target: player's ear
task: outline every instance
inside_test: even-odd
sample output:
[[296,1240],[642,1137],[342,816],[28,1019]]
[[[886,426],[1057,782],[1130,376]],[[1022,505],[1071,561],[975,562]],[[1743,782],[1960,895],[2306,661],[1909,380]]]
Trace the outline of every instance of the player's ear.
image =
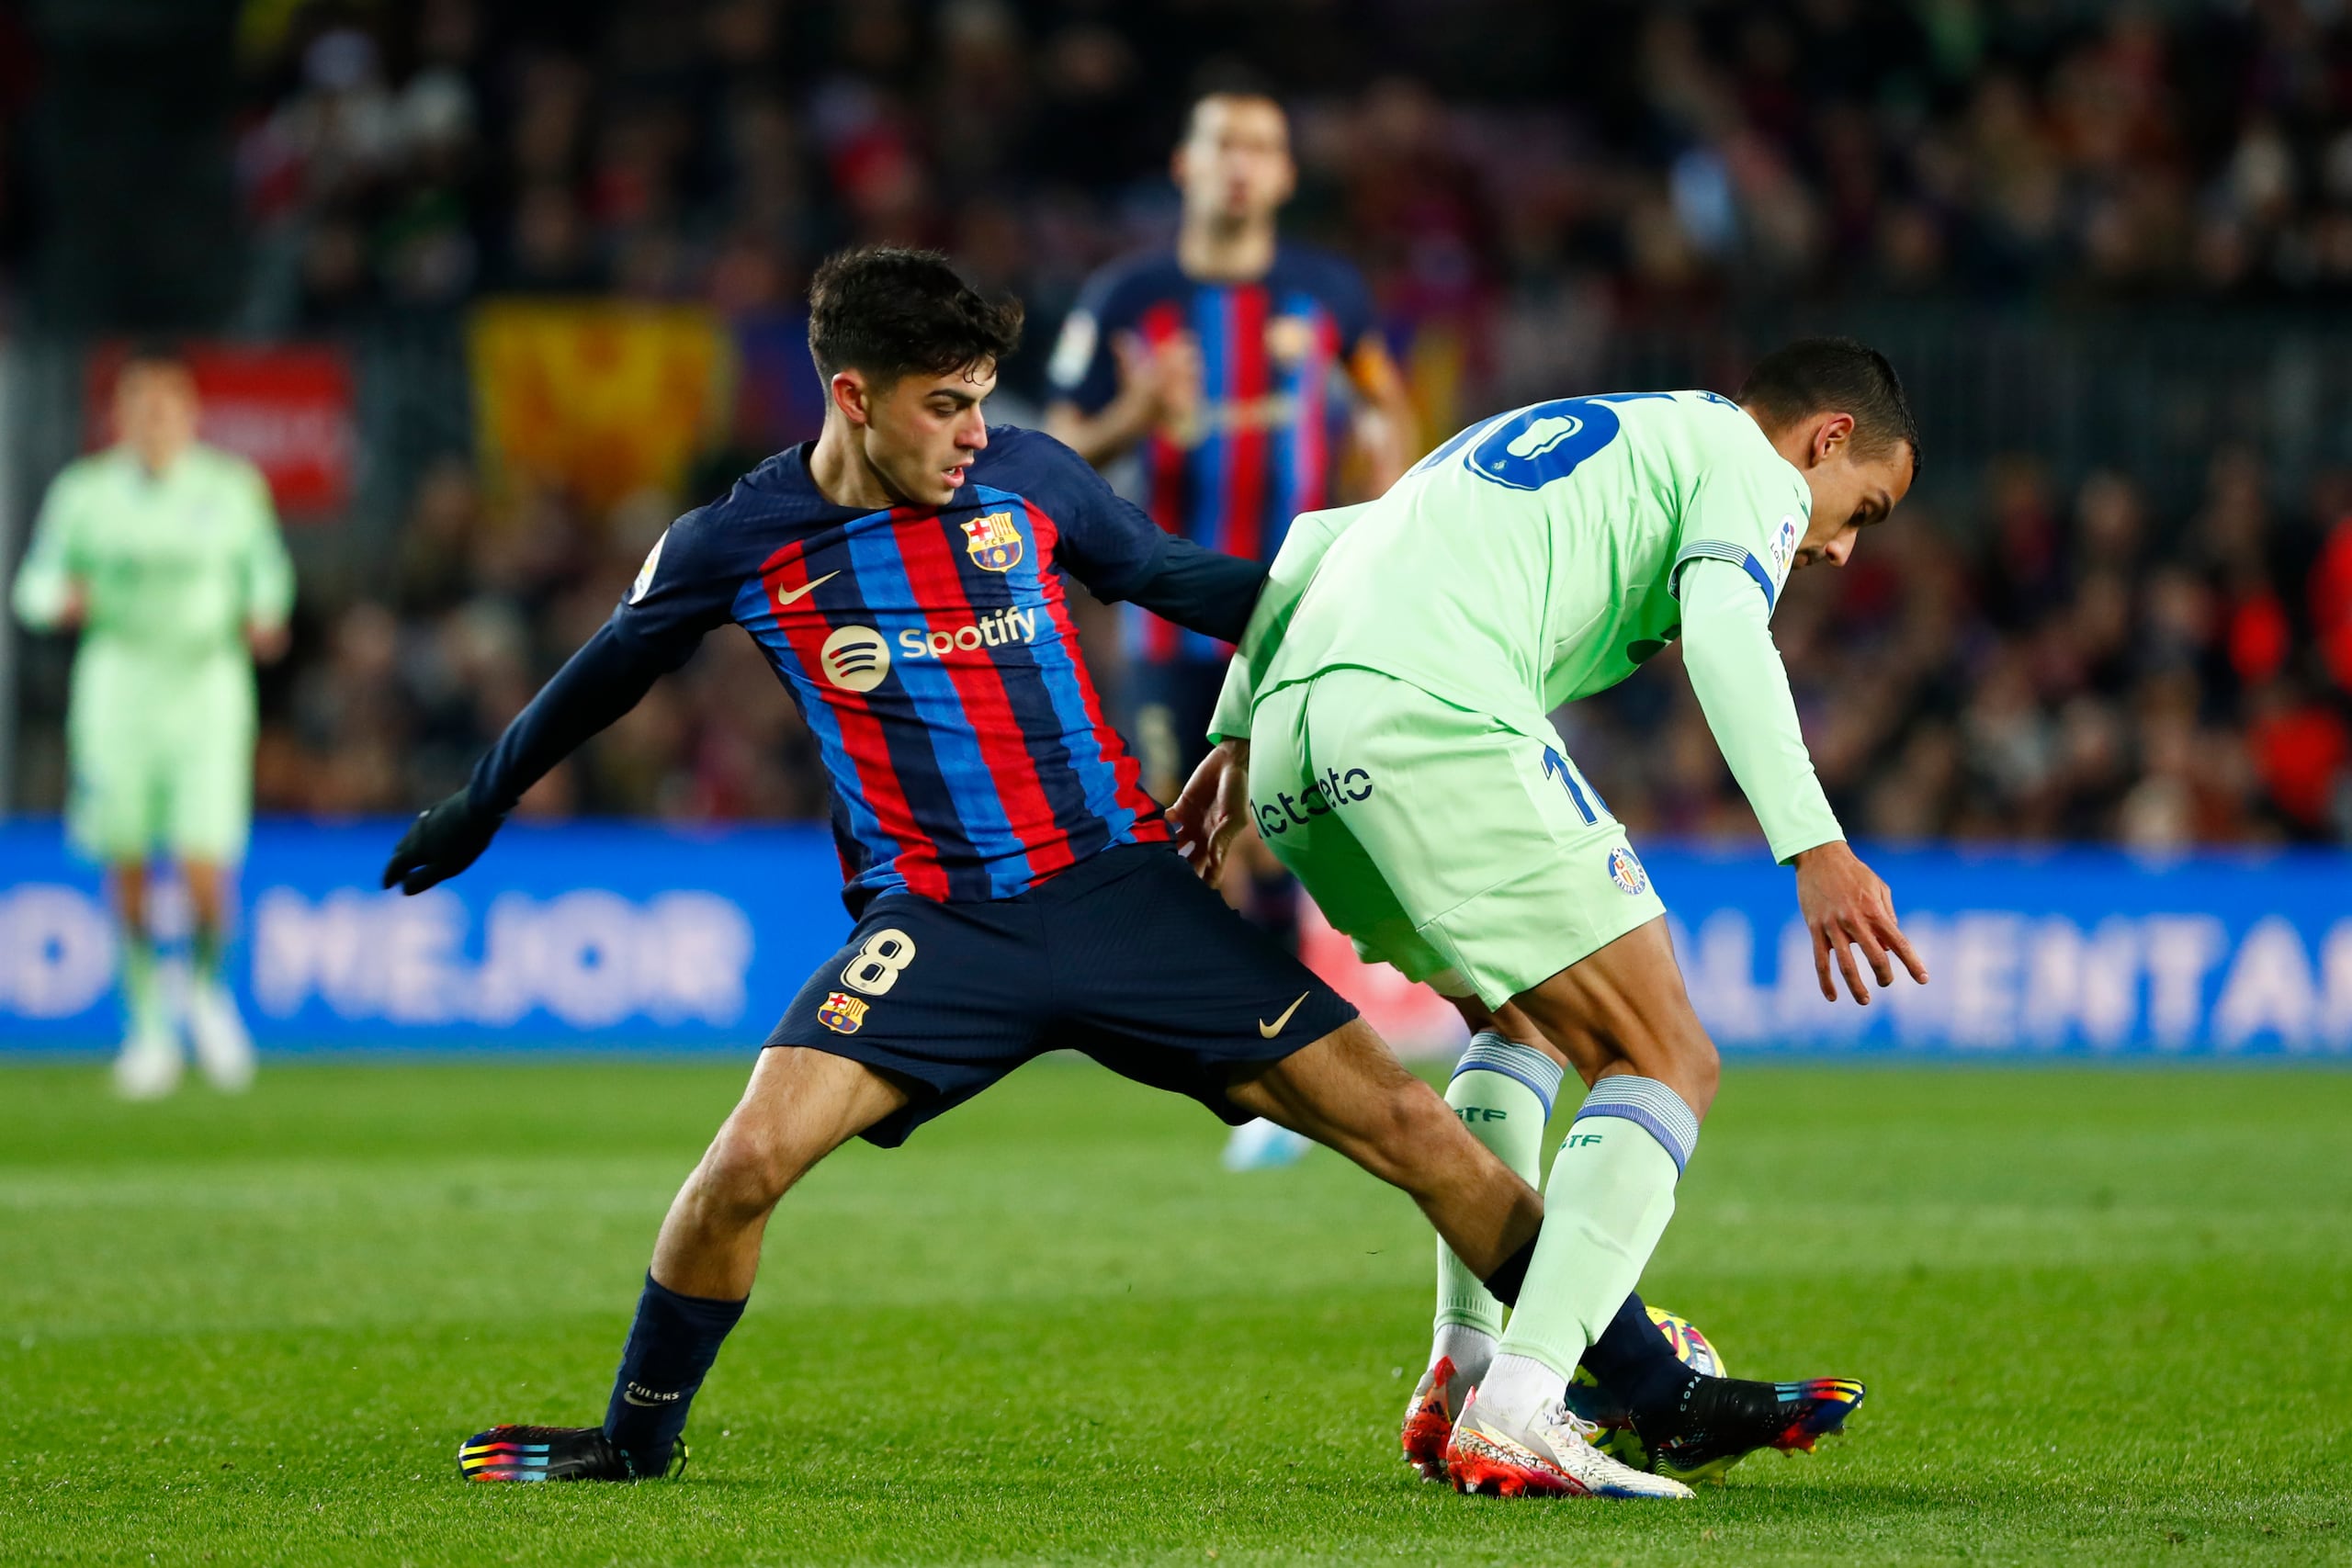
[[843,369],[834,373],[829,381],[829,390],[833,405],[852,424],[864,425],[870,422],[869,389],[862,373],[853,369]]
[[1813,443],[1815,464],[1826,463],[1842,451],[1849,449],[1855,422],[1850,414],[1842,412],[1827,414],[1816,428]]

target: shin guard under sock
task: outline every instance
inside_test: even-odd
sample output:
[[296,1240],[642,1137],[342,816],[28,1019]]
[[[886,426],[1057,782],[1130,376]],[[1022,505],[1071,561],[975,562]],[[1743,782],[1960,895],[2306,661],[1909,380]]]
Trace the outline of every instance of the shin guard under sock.
[[[1512,1043],[1498,1032],[1485,1032],[1476,1035],[1456,1067],[1444,1098],[1474,1136],[1532,1186],[1540,1181],[1543,1135],[1560,1081],[1561,1068],[1540,1051]],[[1502,1333],[1506,1307],[1441,1239],[1437,1244],[1437,1297],[1435,1325],[1442,1337],[1448,1327],[1468,1328],[1493,1338]]]
[[746,1303],[685,1296],[662,1286],[648,1274],[624,1352],[602,1428],[640,1475],[659,1475],[667,1469],[674,1441],[684,1431],[690,1404],[727,1336],[742,1314]]
[[1696,1143],[1698,1118],[1673,1090],[1657,1080],[1619,1075],[1603,1078],[1592,1088],[1555,1160],[1545,1191],[1546,1214],[1509,1329],[1499,1343],[1497,1364],[1482,1396],[1504,1402],[1513,1417],[1526,1418],[1564,1393],[1567,1377],[1626,1301],[1673,1212],[1675,1184]]

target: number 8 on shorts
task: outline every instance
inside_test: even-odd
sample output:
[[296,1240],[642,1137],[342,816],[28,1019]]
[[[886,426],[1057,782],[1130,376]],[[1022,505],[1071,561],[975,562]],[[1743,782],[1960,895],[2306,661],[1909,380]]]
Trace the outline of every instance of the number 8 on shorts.
[[872,933],[841,973],[841,983],[865,995],[878,997],[891,990],[902,971],[913,961],[917,950],[913,940],[902,930],[892,928]]

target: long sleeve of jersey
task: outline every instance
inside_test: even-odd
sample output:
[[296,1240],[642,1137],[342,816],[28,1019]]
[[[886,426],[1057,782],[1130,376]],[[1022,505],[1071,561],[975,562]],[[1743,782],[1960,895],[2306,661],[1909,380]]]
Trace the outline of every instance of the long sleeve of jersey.
[[1322,560],[1336,538],[1370,508],[1363,503],[1302,514],[1294,521],[1275,558],[1243,633],[1239,636],[1213,717],[1209,737],[1212,741],[1248,738],[1261,675],[1280,647],[1291,619]]
[[1025,488],[1061,519],[1057,559],[1102,602],[1135,604],[1182,626],[1229,643],[1241,637],[1267,572],[1258,562],[1206,549],[1192,541],[1170,535],[1139,508],[1115,493],[1095,470],[1062,444],[1035,433],[1020,432],[1015,461]]
[[245,599],[247,617],[252,626],[266,628],[283,627],[290,615],[295,592],[295,576],[290,558],[284,544],[266,482],[257,470],[252,474],[252,536],[245,566]]
[[1156,569],[1125,592],[1123,598],[1181,626],[1230,643],[1240,640],[1267,579],[1267,569],[1257,562],[1204,548],[1190,540],[1170,536]]
[[503,815],[537,781],[575,750],[630,710],[660,677],[684,664],[707,633],[723,623],[744,571],[713,536],[707,507],[682,516],[656,543],[632,589],[605,625],[553,676],[478,762],[469,782],[469,795],[476,810]]
[[1755,811],[1775,859],[1785,864],[1804,850],[1845,837],[1819,783],[1804,742],[1782,660],[1769,631],[1770,604],[1744,567],[1710,558],[1690,560],[1680,578],[1684,662],[1704,716],[1735,778]]
[[70,558],[73,505],[70,491],[74,481],[70,474],[53,484],[42,507],[13,586],[13,608],[19,620],[29,629],[42,633],[58,628],[74,592],[73,569]]
[[692,651],[695,642],[653,641],[634,631],[617,613],[567,660],[478,762],[469,782],[469,796],[476,810],[504,816],[531,786],[575,750],[632,709],[659,677],[678,667]]

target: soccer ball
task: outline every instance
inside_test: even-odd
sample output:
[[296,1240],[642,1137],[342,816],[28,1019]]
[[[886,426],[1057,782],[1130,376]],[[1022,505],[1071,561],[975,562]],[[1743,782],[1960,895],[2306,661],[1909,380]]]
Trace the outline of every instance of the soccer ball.
[[[1648,1456],[1624,1409],[1604,1394],[1591,1375],[1579,1366],[1570,1381],[1566,1400],[1573,1413],[1602,1427],[1593,1439],[1597,1447],[1615,1459],[1638,1469],[1649,1468]],[[1708,1376],[1728,1376],[1727,1366],[1719,1349],[1694,1323],[1651,1304],[1645,1311],[1682,1363]]]

